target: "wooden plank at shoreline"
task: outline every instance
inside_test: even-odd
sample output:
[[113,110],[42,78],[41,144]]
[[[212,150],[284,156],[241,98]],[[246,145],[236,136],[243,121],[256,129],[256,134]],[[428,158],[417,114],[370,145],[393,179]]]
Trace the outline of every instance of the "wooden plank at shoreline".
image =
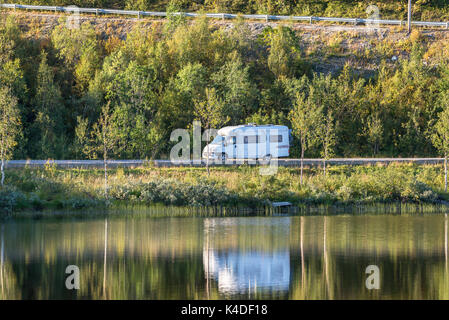
[[[5,163],[5,168],[21,168],[25,167],[36,168],[42,168],[48,165],[54,165],[61,168],[103,168],[103,160],[10,160]],[[443,164],[443,158],[344,158],[338,159],[331,159],[327,161],[327,165],[347,165],[351,166],[358,165],[369,165],[399,163],[432,164]],[[160,167],[204,167],[206,164],[205,160],[181,161],[173,162],[169,160],[108,160],[108,167],[112,168],[121,167],[132,168],[149,166]],[[301,161],[298,159],[272,159],[270,166],[296,167],[300,166]],[[248,160],[244,161],[240,159],[228,161],[225,165],[233,165],[233,166],[245,164],[252,165],[266,165],[266,162],[261,162],[253,160]],[[322,166],[324,160],[320,159],[304,159],[304,166]],[[212,166],[223,165],[212,162],[208,165]]]
[[272,207],[285,207],[292,206],[292,203],[288,202],[273,202],[271,203]]

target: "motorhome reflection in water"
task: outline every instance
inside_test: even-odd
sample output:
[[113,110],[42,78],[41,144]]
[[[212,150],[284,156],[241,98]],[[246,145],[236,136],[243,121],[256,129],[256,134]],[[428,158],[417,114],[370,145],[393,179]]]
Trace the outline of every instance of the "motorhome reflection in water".
[[292,138],[291,131],[288,127],[279,125],[263,125],[247,124],[249,125],[230,126],[219,129],[217,135],[212,142],[205,147],[202,154],[203,158],[215,159],[225,161],[228,159],[260,159],[269,160],[272,158],[289,157],[289,153],[290,143]]
[[[204,231],[203,254],[203,266],[206,278],[216,282],[220,293],[225,295],[252,294],[259,292],[288,292],[290,287],[291,273],[290,266],[291,262],[290,251],[288,246],[292,221],[291,217],[270,217],[270,219],[258,218],[249,218],[242,220],[231,218],[207,218],[203,220]],[[276,237],[277,241],[275,246],[265,246],[258,242],[250,241],[244,248],[236,246],[234,242],[229,240],[238,238],[237,233],[243,225],[251,234],[250,238],[269,234]]]

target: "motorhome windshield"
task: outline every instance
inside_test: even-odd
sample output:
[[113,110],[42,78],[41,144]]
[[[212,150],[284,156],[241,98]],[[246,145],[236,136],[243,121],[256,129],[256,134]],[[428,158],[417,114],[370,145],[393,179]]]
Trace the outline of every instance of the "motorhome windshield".
[[220,135],[217,135],[211,143],[212,144],[220,145],[221,144],[224,142],[224,137]]

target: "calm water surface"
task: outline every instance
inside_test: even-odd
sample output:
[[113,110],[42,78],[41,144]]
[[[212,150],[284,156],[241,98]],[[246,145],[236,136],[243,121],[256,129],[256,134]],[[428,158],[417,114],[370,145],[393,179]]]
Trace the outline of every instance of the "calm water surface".
[[[0,299],[260,299],[449,299],[448,246],[448,219],[446,215],[401,216],[372,215],[368,216],[197,218],[115,218],[94,220],[26,221],[7,222],[0,225],[1,248]],[[65,270],[68,265],[77,265],[80,270],[80,290],[70,291],[65,288]],[[368,290],[365,286],[367,265],[377,265],[381,273],[379,290]]]

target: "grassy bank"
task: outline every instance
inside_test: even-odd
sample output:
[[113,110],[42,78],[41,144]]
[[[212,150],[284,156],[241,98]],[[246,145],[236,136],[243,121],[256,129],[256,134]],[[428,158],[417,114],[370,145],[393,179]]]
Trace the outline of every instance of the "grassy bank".
[[[306,168],[303,186],[299,183],[299,168],[279,168],[277,175],[267,176],[260,175],[258,167],[243,166],[237,167],[214,167],[209,178],[205,168],[164,168],[114,169],[109,172],[109,199],[105,200],[103,171],[95,169],[60,169],[50,166],[44,169],[7,169],[6,186],[0,190],[0,211],[4,216],[16,212],[35,212],[52,210],[56,212],[75,210],[80,210],[88,212],[90,208],[118,208],[126,206],[144,208],[160,204],[174,207],[213,208],[208,214],[223,214],[222,208],[228,208],[228,212],[233,212],[230,208],[242,207],[247,208],[266,208],[274,201],[290,201],[302,212],[322,212],[330,208],[335,211],[365,212],[364,208],[375,208],[393,213],[402,211],[394,209],[398,204],[409,211],[431,212],[436,209],[440,211],[448,208],[449,195],[443,191],[443,179],[441,166],[424,166],[401,164],[395,164],[387,166],[345,166],[331,167],[328,171],[328,175],[324,177],[320,168]],[[381,209],[384,204],[390,205],[390,210]]]

